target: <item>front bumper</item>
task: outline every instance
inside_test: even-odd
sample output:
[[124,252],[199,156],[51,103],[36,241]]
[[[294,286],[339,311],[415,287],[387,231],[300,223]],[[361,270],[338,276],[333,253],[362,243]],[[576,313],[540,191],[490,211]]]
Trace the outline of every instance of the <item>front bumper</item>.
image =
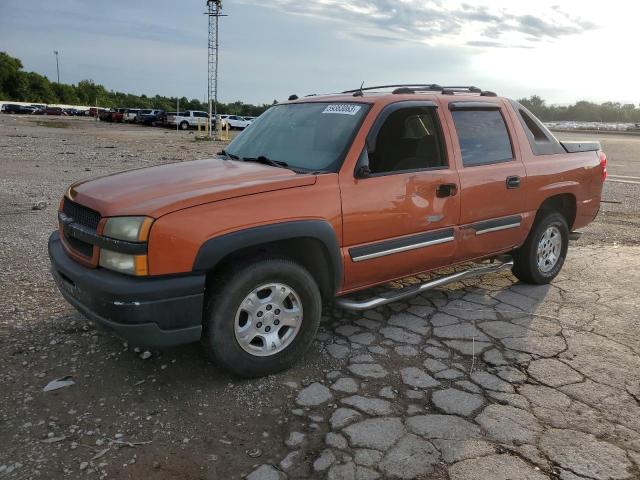
[[199,341],[202,333],[202,324],[205,278],[205,274],[198,274],[170,277],[131,277],[101,268],[93,269],[82,266],[67,255],[56,230],[49,238],[48,249],[52,267],[52,275],[63,297],[80,312],[95,323],[116,333],[134,346],[165,347]]

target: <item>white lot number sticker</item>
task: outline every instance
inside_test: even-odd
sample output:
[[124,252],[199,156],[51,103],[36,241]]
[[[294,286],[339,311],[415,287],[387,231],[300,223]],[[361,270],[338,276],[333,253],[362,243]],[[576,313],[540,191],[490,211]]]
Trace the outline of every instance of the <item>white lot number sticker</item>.
[[322,114],[335,114],[354,115],[358,113],[362,106],[351,104],[330,104],[323,110]]

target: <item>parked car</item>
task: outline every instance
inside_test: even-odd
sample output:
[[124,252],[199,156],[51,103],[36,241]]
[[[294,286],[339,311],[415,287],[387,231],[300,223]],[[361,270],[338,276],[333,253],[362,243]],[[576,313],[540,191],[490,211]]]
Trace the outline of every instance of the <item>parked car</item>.
[[242,117],[234,115],[221,115],[221,124],[223,128],[228,124],[230,130],[237,129],[243,129],[250,125],[253,122]]
[[[566,258],[570,238],[597,216],[608,161],[598,142],[559,142],[534,115],[518,103],[475,88],[429,86],[405,86],[390,93],[367,89],[284,102],[270,108],[214,158],[145,168],[77,182],[65,191],[58,216],[60,229],[51,234],[48,245],[53,276],[63,296],[88,318],[129,340],[129,344],[159,347],[201,341],[205,351],[222,366],[239,375],[249,377],[269,374],[291,366],[312,343],[321,318],[323,299],[341,308],[357,311],[378,307],[463,278],[509,268],[523,282],[546,285],[557,276]],[[369,287],[445,267],[445,275],[379,296]],[[491,261],[468,268],[469,261]]]
[[88,111],[88,115],[92,117],[96,117],[96,114],[100,119],[100,115],[104,114],[107,110],[107,109],[102,108],[90,107]]
[[124,114],[116,109],[105,110],[105,111],[101,112],[99,116],[100,120],[110,122],[119,122],[123,121]]
[[44,115],[63,116],[67,115],[63,108],[59,107],[49,107],[49,106],[44,109],[43,113]]
[[150,125],[157,121],[158,117],[164,110],[150,109],[143,109],[145,110],[140,110],[137,114],[135,118],[135,123]]
[[135,109],[127,108],[124,113],[123,116],[123,120],[129,122],[134,122],[137,115],[140,111],[140,109]]
[[28,114],[32,113],[32,110],[28,107],[23,105],[17,104],[3,104],[2,106],[2,110],[4,113],[13,114]]
[[[167,126],[177,126],[182,130],[186,130],[190,128],[194,128],[198,126],[206,126],[209,116],[207,112],[191,110],[188,110],[179,114],[175,114],[175,113],[167,115]],[[212,123],[215,125],[215,119]]]

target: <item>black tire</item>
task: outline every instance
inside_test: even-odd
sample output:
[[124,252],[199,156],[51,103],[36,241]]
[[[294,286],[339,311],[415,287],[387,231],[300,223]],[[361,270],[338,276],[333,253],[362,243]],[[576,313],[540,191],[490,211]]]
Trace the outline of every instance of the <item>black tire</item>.
[[180,123],[180,129],[184,131],[184,130],[188,130],[189,126],[189,123],[185,121],[184,121]]
[[[248,378],[263,376],[289,368],[308,350],[315,336],[321,319],[322,303],[319,289],[314,279],[306,269],[291,260],[282,258],[255,259],[256,260],[226,271],[212,281],[212,287],[207,295],[202,342],[206,353],[219,365],[237,375]],[[303,313],[302,322],[297,333],[289,345],[280,352],[266,356],[258,356],[245,351],[236,338],[234,327],[238,310],[247,295],[265,283],[282,283],[294,290],[301,301]]]
[[[548,284],[558,275],[564,263],[568,249],[569,231],[566,219],[563,215],[557,212],[550,211],[541,213],[539,217],[535,222],[532,229],[523,246],[517,250],[513,252],[514,265],[512,272],[517,278],[523,282],[533,284]],[[555,227],[560,234],[560,253],[553,267],[547,271],[543,271],[538,264],[538,247],[544,234],[551,227]]]

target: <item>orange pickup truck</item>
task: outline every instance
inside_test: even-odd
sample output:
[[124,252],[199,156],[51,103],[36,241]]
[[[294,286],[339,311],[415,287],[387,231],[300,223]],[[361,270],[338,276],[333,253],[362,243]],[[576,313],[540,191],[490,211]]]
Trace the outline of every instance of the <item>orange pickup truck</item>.
[[[346,309],[366,310],[466,277],[509,267],[520,281],[541,284],[550,282],[563,266],[570,237],[597,216],[607,161],[597,142],[559,142],[534,115],[518,103],[474,87],[443,87],[436,85],[390,85],[321,96],[293,97],[270,108],[214,158],[139,169],[79,182],[69,187],[59,206],[59,229],[51,235],[48,246],[53,275],[63,296],[84,315],[135,344],[159,347],[199,341],[218,363],[241,376],[262,376],[288,367],[302,355],[314,339],[325,299]],[[472,261],[484,263],[405,289],[369,297],[349,294],[397,279]]]

